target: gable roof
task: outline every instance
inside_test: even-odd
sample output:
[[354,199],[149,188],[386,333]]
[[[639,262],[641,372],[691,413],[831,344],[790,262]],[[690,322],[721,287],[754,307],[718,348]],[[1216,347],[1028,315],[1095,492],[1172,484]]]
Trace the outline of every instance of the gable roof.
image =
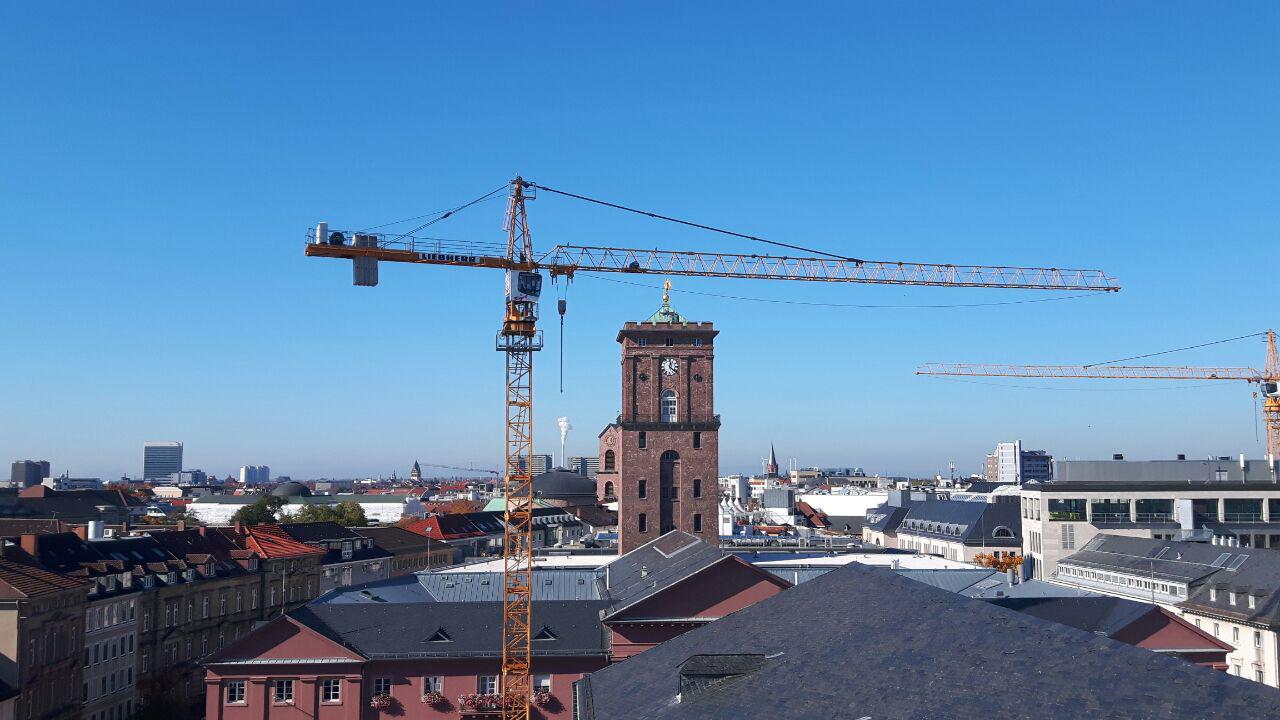
[[670,586],[730,557],[716,546],[706,543],[684,531],[674,530],[621,556],[609,564],[599,582],[604,584],[599,593],[610,602],[610,615],[614,615]]
[[[500,602],[447,602],[423,604],[396,603],[378,604],[319,604],[306,606],[291,613],[291,617],[310,628],[373,659],[428,657],[496,657],[501,655],[502,606]],[[532,628],[550,628],[556,638],[539,641],[532,646],[534,656],[567,656],[606,655],[608,650],[605,631],[598,618],[605,602],[547,601],[532,603]],[[440,633],[446,634],[449,640],[431,639]]]
[[[982,720],[993,718],[1092,719],[1102,717],[1140,717],[1147,720],[1273,715],[1280,712],[1280,694],[1275,689],[1085,632],[913,582],[884,569],[851,564],[741,610],[590,675],[578,683],[579,711],[586,720],[621,717],[643,720],[732,717],[738,720],[773,720],[779,717]],[[681,664],[697,655],[756,655],[765,656],[764,666],[737,679],[700,687],[677,700]],[[992,692],[990,682],[994,679],[1027,692]]]
[[243,527],[245,547],[256,551],[262,558],[273,559],[308,556],[313,555],[323,555],[325,551],[297,541],[292,538],[278,525],[259,525]]
[[400,527],[390,526],[386,527],[372,527],[350,528],[354,533],[373,540],[376,547],[381,548],[395,555],[413,552],[419,552],[431,549],[431,544],[428,538]]
[[[286,660],[305,660],[322,663],[341,663],[360,662],[366,659],[353,648],[336,639],[327,633],[319,631],[289,615],[282,615],[274,618],[255,628],[251,633],[234,641],[224,648],[217,651],[205,661],[204,665],[276,663]],[[320,647],[324,647],[324,654],[312,652],[305,657],[290,657],[287,653],[289,635],[303,633],[320,642]],[[271,646],[270,651],[264,652],[260,649],[264,646]]]

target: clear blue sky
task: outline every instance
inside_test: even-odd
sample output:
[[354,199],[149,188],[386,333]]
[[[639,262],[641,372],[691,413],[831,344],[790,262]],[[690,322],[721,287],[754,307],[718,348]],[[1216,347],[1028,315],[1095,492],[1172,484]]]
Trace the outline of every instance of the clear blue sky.
[[[688,317],[716,322],[722,471],[756,469],[770,442],[803,464],[855,464],[883,473],[971,472],[995,441],[1016,438],[1066,457],[1260,454],[1249,388],[1133,382],[1042,390],[915,378],[913,368],[924,361],[1092,362],[1274,327],[1280,175],[1280,6],[1272,3],[1160,3],[399,3],[86,4],[0,4],[0,206],[6,240],[0,283],[3,396],[0,459],[45,458],[75,475],[138,473],[144,439],[184,440],[188,466],[224,473],[251,462],[299,477],[405,472],[412,461],[497,467],[501,450],[502,358],[491,349],[500,314],[501,277],[490,271],[383,265],[381,288],[351,288],[349,263],[303,258],[303,233],[318,220],[356,228],[449,207],[499,186],[512,175],[794,243],[870,258],[1104,268],[1125,286],[1120,295],[971,309],[841,308],[734,300],[677,292],[672,303]],[[595,435],[620,408],[616,327],[654,311],[660,291],[583,277],[570,287],[564,395],[555,388],[559,335],[552,315],[537,372],[537,445],[548,452],[557,444],[556,416],[571,416],[570,453],[595,452]],[[530,206],[535,243],[756,250],[760,248],[544,196]],[[970,303],[1051,297],[1051,293],[676,280],[676,289],[777,300],[874,305]],[[487,202],[431,229],[446,237],[500,241],[501,202]],[[1166,358],[1175,362],[1261,365],[1262,345],[1251,340]]]

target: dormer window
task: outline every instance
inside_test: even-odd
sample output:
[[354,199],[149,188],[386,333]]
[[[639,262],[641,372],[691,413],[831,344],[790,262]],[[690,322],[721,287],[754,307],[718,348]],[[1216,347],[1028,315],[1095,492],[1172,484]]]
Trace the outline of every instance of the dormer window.
[[1248,605],[1250,609],[1256,609],[1257,604],[1256,601],[1256,596],[1252,595],[1249,595]]
[[1217,597],[1216,588],[1210,586],[1209,593],[1209,600],[1212,602],[1216,602]]
[[1230,605],[1235,606],[1237,603],[1237,593],[1233,592],[1228,592],[1228,597]]
[[248,569],[251,571],[256,571],[258,568],[258,562],[256,557],[251,557],[248,561]]

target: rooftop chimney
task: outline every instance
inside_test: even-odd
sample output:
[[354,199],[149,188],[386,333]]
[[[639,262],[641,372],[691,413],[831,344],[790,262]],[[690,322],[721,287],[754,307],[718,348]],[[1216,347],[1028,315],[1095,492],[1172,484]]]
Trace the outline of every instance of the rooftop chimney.
[[38,556],[39,542],[39,535],[30,533],[23,533],[20,538],[20,545],[23,551],[34,557]]

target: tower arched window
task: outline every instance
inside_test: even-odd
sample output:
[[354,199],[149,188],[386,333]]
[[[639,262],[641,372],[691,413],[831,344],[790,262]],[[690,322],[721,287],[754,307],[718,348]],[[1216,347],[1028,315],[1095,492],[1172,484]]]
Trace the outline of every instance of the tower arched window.
[[992,537],[995,538],[1014,538],[1015,536],[1012,530],[1006,526],[997,526],[993,532]]
[[677,422],[678,414],[678,398],[677,393],[673,390],[667,389],[661,394],[660,405],[660,418],[661,422],[672,423]]
[[616,470],[616,455],[614,450],[606,450],[604,457],[604,465],[603,470],[612,472]]
[[616,498],[615,491],[615,486],[613,481],[607,481],[604,486],[604,499],[608,500]]

